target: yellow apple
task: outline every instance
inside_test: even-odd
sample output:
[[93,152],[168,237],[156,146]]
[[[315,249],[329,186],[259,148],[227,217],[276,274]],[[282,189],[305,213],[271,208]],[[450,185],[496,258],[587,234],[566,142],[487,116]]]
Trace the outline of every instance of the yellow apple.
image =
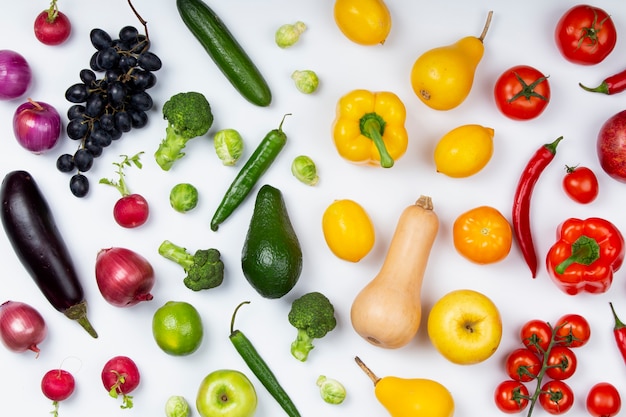
[[454,363],[463,365],[476,364],[489,358],[497,349],[500,343],[502,335],[502,322],[498,308],[487,296],[477,291],[466,289],[460,289],[449,292],[435,303],[429,313],[427,326],[429,338],[434,346],[445,358]]

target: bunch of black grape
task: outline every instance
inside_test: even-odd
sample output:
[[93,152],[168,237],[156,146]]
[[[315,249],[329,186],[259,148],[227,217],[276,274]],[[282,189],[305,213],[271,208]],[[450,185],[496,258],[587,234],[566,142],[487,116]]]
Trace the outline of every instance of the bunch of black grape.
[[64,96],[72,104],[67,113],[69,121],[66,127],[68,137],[79,142],[79,146],[73,155],[64,153],[57,160],[57,169],[62,172],[73,173],[70,182],[70,190],[76,197],[83,197],[89,192],[89,182],[84,173],[90,170],[95,158],[99,157],[110,144],[132,129],[141,128],[147,124],[149,111],[153,105],[153,100],[147,91],[155,85],[157,80],[154,71],[158,71],[162,64],[158,56],[150,51],[150,40],[133,26],[126,26],[120,30],[118,39],[114,39],[104,30],[97,28],[90,31],[90,40],[96,51],[91,57],[89,69],[81,69],[80,74],[80,82],[69,87]]

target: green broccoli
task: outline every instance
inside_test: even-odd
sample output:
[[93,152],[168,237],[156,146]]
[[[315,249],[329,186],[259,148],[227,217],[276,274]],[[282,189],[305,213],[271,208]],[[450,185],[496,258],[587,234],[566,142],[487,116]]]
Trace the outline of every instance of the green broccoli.
[[159,254],[168,259],[177,263],[182,266],[187,274],[183,281],[186,287],[194,291],[213,288],[219,286],[223,282],[224,274],[224,265],[220,257],[220,252],[215,248],[197,250],[193,255],[184,248],[177,245],[165,239],[158,249]]
[[334,313],[334,307],[327,297],[319,292],[310,292],[293,301],[291,308],[288,314],[288,320],[297,330],[297,336],[291,345],[291,353],[297,359],[303,362],[307,360],[309,352],[314,348],[313,339],[318,339],[323,337],[336,327],[336,319]]
[[170,99],[164,103],[162,110],[163,116],[168,122],[165,139],[163,139],[155,153],[155,158],[158,164],[163,170],[167,171],[171,168],[175,161],[181,158],[185,155],[182,151],[189,140],[206,134],[213,123],[213,116],[210,105],[206,98],[203,94],[196,92],[184,92],[173,95]]

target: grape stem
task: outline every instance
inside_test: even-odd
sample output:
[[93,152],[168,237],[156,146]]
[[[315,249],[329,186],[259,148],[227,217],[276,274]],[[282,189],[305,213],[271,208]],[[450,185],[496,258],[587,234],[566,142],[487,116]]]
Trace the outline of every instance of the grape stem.
[[[131,0],[128,0],[128,3],[131,9],[140,22],[144,28],[146,38],[149,42],[149,36],[148,32],[147,21],[141,16],[133,5]],[[149,43],[150,42],[146,43],[149,44]]]

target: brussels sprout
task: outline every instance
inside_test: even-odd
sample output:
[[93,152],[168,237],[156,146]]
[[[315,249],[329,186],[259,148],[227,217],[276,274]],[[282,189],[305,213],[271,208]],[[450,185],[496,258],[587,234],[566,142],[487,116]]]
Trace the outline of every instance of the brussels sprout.
[[214,146],[217,155],[224,165],[229,166],[234,166],[242,155],[244,146],[243,140],[239,132],[233,129],[224,129],[217,132],[214,137]]
[[297,70],[292,73],[291,77],[294,81],[297,89],[303,93],[310,94],[316,91],[318,87],[319,83],[319,79],[317,75],[314,71],[310,70]]
[[187,212],[195,208],[198,202],[198,192],[195,186],[188,183],[179,183],[171,189],[169,198],[171,207],[175,210],[181,213]]
[[165,405],[165,413],[166,417],[186,417],[190,416],[191,411],[188,403],[184,397],[175,395],[170,397],[167,401]]
[[330,404],[341,404],[345,400],[346,396],[346,390],[344,386],[338,381],[334,379],[328,378],[323,375],[318,377],[316,382],[320,390],[320,394],[323,400]]
[[299,21],[293,24],[286,24],[279,27],[275,34],[275,41],[278,46],[282,48],[287,48],[293,46],[299,40],[300,36],[306,29],[306,26],[303,22]]
[[292,163],[291,168],[292,174],[300,181],[307,185],[313,186],[317,184],[319,180],[315,163],[310,157],[303,155],[295,157]]

